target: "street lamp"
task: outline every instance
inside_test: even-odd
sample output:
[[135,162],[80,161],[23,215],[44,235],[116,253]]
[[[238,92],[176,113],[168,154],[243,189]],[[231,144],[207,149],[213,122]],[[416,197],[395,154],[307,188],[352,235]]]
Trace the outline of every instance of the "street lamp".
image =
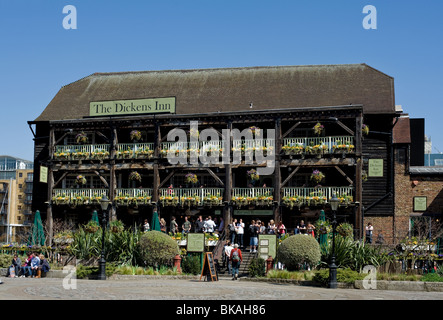
[[330,271],[329,272],[329,288],[336,289],[337,287],[337,267],[335,261],[336,260],[335,253],[335,243],[336,223],[337,225],[336,216],[336,211],[337,211],[340,200],[336,197],[335,192],[330,200],[329,200],[331,207],[333,215],[333,219],[332,223],[333,229],[332,253],[331,257],[331,261],[329,267]]
[[105,232],[107,225],[107,212],[110,202],[106,195],[104,195],[100,201],[100,205],[102,210],[102,242],[101,257],[99,261],[99,269],[98,280],[106,280],[106,270],[105,249]]

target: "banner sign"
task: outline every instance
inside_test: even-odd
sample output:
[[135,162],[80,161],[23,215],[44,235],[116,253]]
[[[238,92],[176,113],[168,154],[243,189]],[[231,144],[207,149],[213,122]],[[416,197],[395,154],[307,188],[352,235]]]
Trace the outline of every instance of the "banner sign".
[[108,101],[90,102],[90,116],[94,117],[99,116],[122,116],[140,114],[170,113],[175,113],[175,107],[176,101],[175,97],[167,97],[163,98],[152,98],[148,99],[126,100]]

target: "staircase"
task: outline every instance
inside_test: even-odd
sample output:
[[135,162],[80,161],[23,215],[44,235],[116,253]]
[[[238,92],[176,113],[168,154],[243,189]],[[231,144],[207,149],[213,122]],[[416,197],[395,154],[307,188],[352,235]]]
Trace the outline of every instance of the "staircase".
[[[239,277],[247,277],[249,273],[249,265],[252,259],[256,257],[257,257],[258,253],[253,253],[249,252],[249,249],[244,249],[246,250],[242,250],[242,256],[243,260],[240,266],[239,271]],[[229,274],[228,269],[227,271],[227,266],[223,267],[223,263],[220,259],[219,262],[218,278],[231,278],[233,274]]]

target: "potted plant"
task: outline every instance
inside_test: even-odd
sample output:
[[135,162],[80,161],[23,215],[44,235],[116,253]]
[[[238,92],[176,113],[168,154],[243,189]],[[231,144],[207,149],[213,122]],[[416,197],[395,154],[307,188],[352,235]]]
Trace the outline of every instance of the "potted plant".
[[322,172],[318,170],[314,170],[311,175],[310,178],[312,180],[317,184],[319,184],[325,177],[325,176]]
[[313,129],[314,133],[318,136],[320,136],[323,132],[324,128],[324,124],[323,126],[320,122],[317,122],[312,129]]
[[369,133],[369,126],[365,124],[362,124],[362,132],[364,135],[368,135]]
[[318,234],[326,234],[330,233],[332,228],[331,227],[330,222],[325,220],[320,220],[320,219],[316,221],[315,226],[315,230],[316,230]]
[[141,181],[142,179],[140,174],[136,171],[132,171],[129,176],[129,180],[134,181],[142,182]]
[[259,127],[255,126],[252,126],[248,128],[252,131],[252,134],[256,137],[260,137],[261,135],[261,129]]
[[249,180],[249,182],[253,185],[255,185],[255,182],[259,180],[259,177],[260,179],[258,172],[254,169],[250,169],[252,170],[247,171],[247,176]]
[[189,174],[186,174],[185,178],[185,182],[194,185],[198,183],[198,179],[196,174],[192,173],[187,173]]
[[86,134],[82,131],[83,132],[78,133],[75,138],[77,144],[86,144],[88,142],[88,138]]
[[111,232],[116,233],[122,232],[124,229],[124,225],[120,220],[110,221],[110,228]]
[[353,235],[353,227],[351,224],[347,223],[341,223],[337,228],[337,232],[343,237],[349,237]]
[[92,220],[90,220],[84,227],[85,232],[89,233],[93,233],[97,232],[99,228],[99,224],[96,222]]
[[86,178],[82,175],[78,175],[76,178],[75,183],[78,185],[85,185],[87,182]]
[[142,136],[141,132],[137,130],[132,130],[130,133],[130,138],[133,142],[140,141]]

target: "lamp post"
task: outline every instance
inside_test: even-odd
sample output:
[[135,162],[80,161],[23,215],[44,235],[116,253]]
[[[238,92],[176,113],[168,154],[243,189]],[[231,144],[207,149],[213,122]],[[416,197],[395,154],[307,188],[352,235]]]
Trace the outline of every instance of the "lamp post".
[[336,197],[335,192],[332,197],[329,201],[330,202],[333,215],[333,219],[332,223],[333,231],[332,252],[331,259],[329,267],[330,271],[329,272],[329,288],[336,289],[337,287],[337,267],[335,261],[336,260],[335,253],[335,243],[336,223],[337,225],[336,217],[336,213],[339,203],[340,200]]
[[107,225],[107,212],[110,201],[105,194],[100,201],[100,205],[102,210],[102,243],[101,256],[99,262],[99,269],[98,280],[106,280],[106,270],[105,249],[105,232]]

